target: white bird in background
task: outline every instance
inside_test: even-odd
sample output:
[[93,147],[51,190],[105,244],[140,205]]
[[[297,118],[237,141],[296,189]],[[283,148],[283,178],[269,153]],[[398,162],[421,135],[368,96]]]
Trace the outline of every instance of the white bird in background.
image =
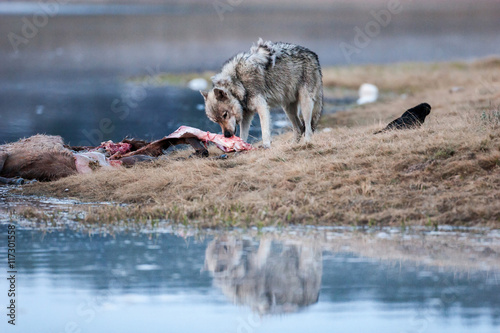
[[188,87],[191,89],[196,91],[203,90],[207,89],[208,85],[208,83],[205,79],[201,78],[195,78],[188,82]]
[[365,83],[360,86],[359,91],[359,99],[357,100],[357,104],[360,105],[370,103],[377,101],[379,92],[377,87],[375,85],[367,83]]

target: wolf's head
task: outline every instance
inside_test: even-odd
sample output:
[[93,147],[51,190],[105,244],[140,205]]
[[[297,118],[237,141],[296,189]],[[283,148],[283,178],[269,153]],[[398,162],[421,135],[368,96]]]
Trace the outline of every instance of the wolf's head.
[[229,138],[235,135],[236,130],[242,119],[243,110],[241,105],[237,98],[231,94],[228,90],[222,87],[215,87],[208,92],[204,91],[200,91],[205,101],[205,111],[208,118],[214,122],[219,124],[225,137]]

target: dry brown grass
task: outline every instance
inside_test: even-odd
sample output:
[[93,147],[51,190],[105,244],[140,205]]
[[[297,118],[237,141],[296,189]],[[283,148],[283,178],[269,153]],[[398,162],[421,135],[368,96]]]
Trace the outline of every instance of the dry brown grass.
[[[410,64],[324,69],[325,86],[355,87],[364,82],[376,83],[382,90],[395,92],[394,98],[324,117],[321,126],[331,128],[330,132],[320,131],[315,135],[312,147],[292,143],[292,134],[275,137],[272,148],[232,156],[227,160],[201,159],[171,159],[120,171],[73,176],[53,183],[42,183],[25,187],[22,192],[97,201],[111,201],[131,204],[125,207],[111,206],[93,208],[87,215],[88,220],[111,221],[132,218],[166,218],[181,222],[203,226],[281,225],[290,223],[331,225],[335,224],[378,225],[404,224],[425,225],[447,224],[500,226],[500,60],[490,59],[474,63]],[[422,102],[427,102],[434,107],[423,128],[414,130],[397,131],[376,135],[371,134],[406,109]],[[461,86],[460,92],[450,93],[450,87]],[[187,156],[189,151],[176,156]]]

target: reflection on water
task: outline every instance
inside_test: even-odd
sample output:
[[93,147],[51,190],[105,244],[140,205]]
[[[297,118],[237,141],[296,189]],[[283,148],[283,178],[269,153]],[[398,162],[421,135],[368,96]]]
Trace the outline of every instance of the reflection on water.
[[[429,233],[410,232],[402,234],[395,230],[363,232],[354,232],[342,229],[296,230],[258,233],[255,229],[244,232],[194,234],[184,229],[176,231],[170,227],[155,230],[73,231],[71,225],[59,230],[32,228],[27,224],[17,229],[18,295],[18,324],[16,330],[20,332],[63,332],[70,326],[82,332],[109,332],[111,327],[114,331],[133,332],[142,331],[146,324],[149,332],[203,332],[207,331],[228,332],[378,331],[391,332],[497,332],[500,327],[500,233],[485,231],[464,231]],[[2,236],[6,234],[6,223],[0,226]],[[1,242],[0,251],[6,252],[6,242]],[[2,280],[0,287],[4,291],[7,285]]]
[[226,296],[238,304],[247,305],[261,314],[291,312],[296,311],[298,307],[304,307],[318,302],[322,271],[322,254],[319,248],[313,244],[274,242],[268,238],[263,238],[257,245],[250,239],[230,237],[220,237],[209,243],[206,251],[205,266],[212,274],[214,278],[214,284],[221,289]]

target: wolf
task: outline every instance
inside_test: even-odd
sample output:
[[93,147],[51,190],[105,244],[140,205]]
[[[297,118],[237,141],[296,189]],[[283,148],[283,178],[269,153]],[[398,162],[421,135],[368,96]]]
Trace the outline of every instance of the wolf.
[[248,138],[250,125],[255,113],[259,115],[261,125],[263,146],[269,149],[271,142],[270,125],[270,108],[281,106],[291,121],[297,143],[304,134],[306,143],[310,143],[312,134],[315,130],[322,112],[323,104],[323,97],[322,74],[318,56],[307,48],[289,43],[265,41],[259,39],[257,43],[253,45],[249,52],[240,53],[225,62],[220,72],[212,77],[213,88],[209,91],[200,91],[205,101],[205,111],[208,118],[214,122],[219,124],[225,137],[233,137],[239,124],[240,136],[245,142]]

